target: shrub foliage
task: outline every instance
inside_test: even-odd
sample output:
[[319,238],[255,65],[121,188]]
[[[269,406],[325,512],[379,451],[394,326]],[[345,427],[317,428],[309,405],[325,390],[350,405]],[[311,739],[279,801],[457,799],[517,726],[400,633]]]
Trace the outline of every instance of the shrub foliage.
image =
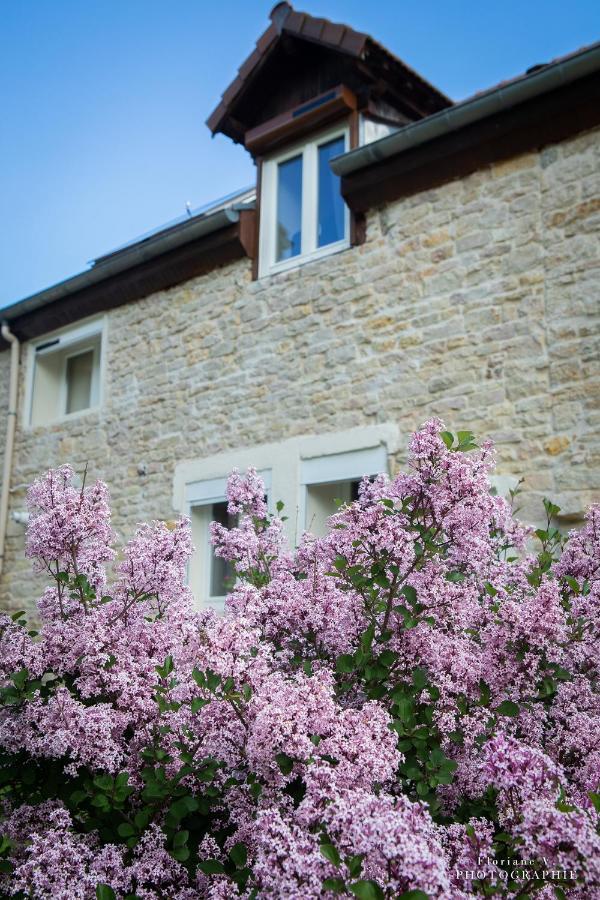
[[39,601],[40,632],[30,629],[21,613],[1,619],[0,730],[0,890],[7,896],[43,898],[149,898],[358,898],[577,897],[600,896],[599,784],[600,776],[600,714],[598,632],[600,600],[600,508],[591,508],[586,526],[565,541],[550,522],[558,509],[547,501],[548,526],[533,535],[514,518],[512,505],[489,490],[494,450],[465,431],[454,436],[433,419],[412,436],[406,474],[363,480],[358,501],[338,509],[323,540],[305,534],[297,550],[286,550],[279,514],[270,516],[257,472],[233,473],[228,484],[229,511],[239,518],[235,528],[212,525],[214,549],[234,564],[237,577],[224,616],[196,610],[184,580],[191,548],[189,522],[144,524],[116,558],[106,486],[76,488],[68,466],[50,471],[31,487],[27,553],[50,581]]

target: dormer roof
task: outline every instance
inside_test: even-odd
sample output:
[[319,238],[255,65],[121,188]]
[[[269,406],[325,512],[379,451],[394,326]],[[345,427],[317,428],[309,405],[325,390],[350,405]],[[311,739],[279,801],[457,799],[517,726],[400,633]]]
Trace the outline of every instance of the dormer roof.
[[236,77],[223,94],[220,103],[206,121],[213,134],[222,133],[243,144],[247,132],[289,110],[303,105],[333,89],[343,86],[357,96],[357,108],[364,108],[371,102],[383,108],[401,124],[419,119],[450,106],[452,101],[366,33],[356,31],[348,26],[294,10],[288,2],[280,2],[271,10],[269,26],[257,42],[255,48],[239,69]]

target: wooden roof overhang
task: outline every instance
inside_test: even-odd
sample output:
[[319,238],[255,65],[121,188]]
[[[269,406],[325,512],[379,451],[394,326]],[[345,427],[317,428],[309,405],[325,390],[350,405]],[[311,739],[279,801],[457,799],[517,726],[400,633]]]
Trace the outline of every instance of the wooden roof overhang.
[[[452,105],[449,99],[368,35],[340,24],[295,10],[286,1],[276,5],[270,15],[271,23],[257,42],[254,50],[239,69],[236,77],[223,94],[220,102],[206,122],[213,134],[222,133],[245,146],[256,157],[268,144],[267,136],[271,130],[278,132],[285,123],[288,133],[300,134],[311,121],[321,125],[320,115],[331,118],[334,113],[341,115],[349,110],[366,109],[375,102],[383,103],[398,119],[399,124],[421,118]],[[304,108],[333,92],[337,92],[335,103],[305,118]],[[339,102],[344,96],[347,103]]]
[[[89,316],[107,311],[177,285],[238,259],[253,257],[256,251],[255,217],[253,207],[231,213],[228,209],[212,217],[216,220],[214,229],[200,236],[185,240],[174,246],[168,244],[169,231],[162,232],[155,238],[156,243],[151,252],[140,252],[140,243],[109,255],[91,269],[2,310],[0,317],[10,323],[11,330],[21,341],[30,340]],[[0,351],[7,348],[7,343],[0,338]],[[193,223],[183,225],[191,232]]]
[[[495,113],[385,158],[381,156],[368,165],[341,176],[341,191],[348,206],[356,214],[366,213],[370,209],[438,186],[455,179],[462,178],[489,165],[553,144],[600,125],[600,69],[542,94],[529,98],[509,109],[500,109]],[[490,96],[503,90],[502,85],[490,90]]]

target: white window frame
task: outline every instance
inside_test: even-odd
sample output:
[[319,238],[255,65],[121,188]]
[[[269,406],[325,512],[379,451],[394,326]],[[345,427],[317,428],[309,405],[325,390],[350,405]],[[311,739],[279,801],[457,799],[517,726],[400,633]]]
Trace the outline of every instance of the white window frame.
[[[259,277],[286,271],[350,247],[350,210],[344,202],[344,238],[319,248],[318,240],[318,147],[338,137],[344,137],[344,153],[349,149],[349,129],[346,125],[320,133],[307,141],[300,142],[283,152],[265,159],[262,164],[261,177],[259,257]],[[278,165],[300,155],[302,159],[301,252],[297,255],[280,261],[276,260],[278,188]]]
[[[213,557],[209,526],[207,522],[206,533],[203,537],[201,546],[196,547],[196,552],[199,556],[195,563],[200,571],[200,577],[198,585],[189,585],[198,592],[196,598],[201,608],[212,608],[219,612],[223,612],[226,595],[211,595],[210,591],[212,578],[212,563]],[[226,501],[227,475],[222,477],[208,478],[186,484],[185,489],[185,514],[191,518],[195,508],[209,507],[214,504]],[[257,471],[264,483],[267,496],[267,508],[271,511],[272,494],[271,487],[271,469]],[[190,568],[188,564],[187,582],[190,584]]]
[[[63,362],[61,379],[60,396],[60,407],[62,411],[62,417],[68,417],[97,408],[98,404],[99,385],[100,379],[98,352],[99,352],[98,343],[97,341],[88,345],[84,345],[79,347],[72,353],[65,355]],[[90,388],[90,405],[73,413],[67,413],[68,389],[67,373],[68,371],[68,361],[90,351],[93,353],[92,366],[92,374]]]
[[[27,428],[47,427],[57,422],[68,421],[97,410],[102,407],[104,400],[104,386],[106,350],[106,317],[101,317],[86,322],[75,327],[71,326],[51,332],[29,344],[25,397],[24,421]],[[63,351],[74,345],[80,345],[70,354],[66,354],[61,369],[61,383],[59,389],[59,412],[56,417],[45,423],[37,423],[32,422],[36,362],[37,358],[50,354]],[[67,369],[67,359],[85,352],[93,349],[94,355],[89,407],[70,413],[66,413],[67,389],[66,377]],[[89,340],[89,344],[84,343]]]
[[384,443],[374,446],[323,455],[316,457],[302,459],[300,469],[300,490],[298,520],[298,533],[308,530],[309,524],[307,520],[308,490],[313,485],[330,484],[360,480],[365,475],[375,475],[389,472],[388,450]]
[[[217,502],[224,498],[227,477],[234,467],[243,472],[251,465],[264,475],[269,472],[268,502],[271,513],[277,501],[283,502],[284,532],[291,548],[298,544],[304,531],[304,510],[300,513],[302,487],[302,466],[318,459],[330,460],[328,466],[338,466],[349,461],[353,451],[375,450],[380,455],[377,471],[389,472],[389,459],[399,453],[404,446],[405,438],[396,421],[355,427],[341,431],[299,435],[272,443],[260,444],[221,452],[212,456],[181,461],[175,467],[172,499],[173,509],[185,515],[190,515],[190,504],[202,502]],[[375,474],[364,469],[365,458],[361,457],[359,465],[340,469],[330,478],[331,471],[322,470],[328,481],[334,481],[339,471],[342,479],[360,477],[365,474]],[[200,487],[201,481],[208,486],[204,489]],[[372,470],[375,463],[366,465]],[[199,600],[206,599],[198,595]]]

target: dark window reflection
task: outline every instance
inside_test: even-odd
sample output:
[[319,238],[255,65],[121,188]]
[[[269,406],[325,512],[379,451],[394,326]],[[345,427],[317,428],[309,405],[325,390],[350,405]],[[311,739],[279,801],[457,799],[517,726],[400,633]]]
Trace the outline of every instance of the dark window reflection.
[[277,237],[276,260],[281,261],[299,255],[301,251],[302,186],[302,156],[300,155],[278,165],[277,224]]
[[[234,567],[232,563],[215,555],[213,547],[211,547],[210,593],[210,597],[221,597],[227,595],[233,586],[235,581]],[[227,501],[212,504],[212,520],[230,529],[237,525],[237,517],[228,513]]]
[[319,248],[341,240],[345,237],[344,204],[340,189],[340,178],[333,173],[328,162],[334,157],[344,152],[345,146],[344,136],[341,136],[318,147],[318,226],[317,241]]

